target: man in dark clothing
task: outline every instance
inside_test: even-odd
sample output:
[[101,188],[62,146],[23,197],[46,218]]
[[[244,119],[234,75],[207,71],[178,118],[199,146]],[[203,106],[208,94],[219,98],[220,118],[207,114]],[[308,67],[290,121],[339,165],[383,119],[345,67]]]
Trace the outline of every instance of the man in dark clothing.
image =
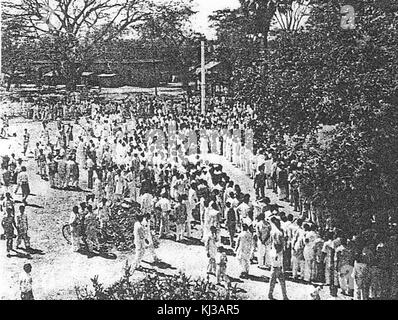
[[264,198],[265,196],[265,182],[266,178],[264,170],[264,166],[262,166],[261,165],[260,170],[256,175],[254,181],[254,187],[256,194],[257,198]]
[[226,219],[226,223],[228,231],[230,238],[230,245],[233,249],[234,247],[234,239],[233,241],[236,231],[236,224],[237,218],[236,213],[234,208],[232,206],[230,201],[226,202],[226,208],[227,212]]

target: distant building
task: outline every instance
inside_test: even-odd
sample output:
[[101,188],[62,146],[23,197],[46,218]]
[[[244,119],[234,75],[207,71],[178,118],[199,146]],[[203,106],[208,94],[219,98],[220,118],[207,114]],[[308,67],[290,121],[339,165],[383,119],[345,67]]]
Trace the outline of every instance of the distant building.
[[[80,83],[87,85],[100,85],[106,87],[134,86],[147,87],[153,87],[171,81],[171,73],[165,68],[162,60],[124,60],[120,61],[104,60],[101,59],[94,62],[89,69],[83,71]],[[57,67],[54,62],[47,60],[42,60],[33,62],[36,72],[35,78],[40,80],[43,84],[65,84],[57,72]]]
[[[205,64],[206,78],[206,90],[208,94],[212,96],[217,95],[223,95],[230,91],[230,81],[229,77],[225,71],[223,64],[220,62],[212,60]],[[195,79],[195,90],[200,90],[201,72],[201,66],[193,66],[190,71]]]

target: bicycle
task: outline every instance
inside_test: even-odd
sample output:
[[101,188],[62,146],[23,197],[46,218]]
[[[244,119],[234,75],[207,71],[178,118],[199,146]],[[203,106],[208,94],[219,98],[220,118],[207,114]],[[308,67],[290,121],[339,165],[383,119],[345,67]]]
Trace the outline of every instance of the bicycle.
[[[112,247],[111,241],[110,240],[107,235],[103,235],[99,234],[99,238],[100,248],[99,246],[98,251],[96,254],[102,257],[109,259],[116,259],[116,255],[115,254],[110,252]],[[62,232],[63,236],[69,245],[71,245],[72,244],[71,239],[71,231],[70,226],[71,225],[67,224],[62,227]],[[88,246],[86,241],[87,240],[83,239],[84,245],[85,250],[87,251]]]
[[69,245],[71,245],[72,244],[71,239],[71,233],[70,226],[71,225],[67,224],[62,227],[62,232],[63,236]]
[[[67,224],[62,227],[62,233],[64,238],[70,246],[71,244],[72,246],[72,242],[71,229],[69,224]],[[83,241],[87,247],[86,243],[85,238],[86,237],[83,237]]]

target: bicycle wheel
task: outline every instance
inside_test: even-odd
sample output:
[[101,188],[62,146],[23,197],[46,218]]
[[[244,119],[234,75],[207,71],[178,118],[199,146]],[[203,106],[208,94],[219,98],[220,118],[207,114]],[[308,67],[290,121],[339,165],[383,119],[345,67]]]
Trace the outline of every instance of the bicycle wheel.
[[69,245],[70,243],[71,245],[71,233],[70,226],[67,224],[62,227],[62,232],[63,236]]

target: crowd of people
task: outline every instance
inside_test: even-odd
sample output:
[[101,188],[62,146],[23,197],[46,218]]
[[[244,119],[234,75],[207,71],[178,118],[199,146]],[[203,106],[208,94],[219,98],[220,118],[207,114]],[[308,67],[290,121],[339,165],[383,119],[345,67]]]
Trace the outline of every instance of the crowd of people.
[[[291,280],[330,286],[331,295],[336,295],[339,287],[344,294],[360,299],[397,297],[398,257],[395,238],[384,234],[350,237],[330,227],[316,212],[297,179],[302,164],[297,156],[278,153],[277,147],[268,143],[254,152],[252,134],[249,129],[257,118],[252,107],[223,98],[210,100],[206,116],[200,112],[200,104],[194,99],[186,103],[143,96],[134,96],[123,102],[91,101],[73,105],[49,104],[47,108],[34,108],[33,118],[43,121],[40,138],[33,151],[38,173],[53,188],[79,190],[85,181],[92,192],[80,206],[74,206],[70,218],[73,251],[79,251],[83,243],[90,250],[99,250],[98,234],[105,233],[111,208],[116,202],[127,201],[139,203],[141,212],[134,226],[135,268],[140,269],[144,254],[149,253],[151,261],[158,262],[153,243],[153,237],[166,238],[172,236],[178,241],[188,241],[197,238],[203,242],[208,260],[207,273],[216,275],[216,282],[229,282],[228,271],[229,260],[224,245],[234,250],[242,278],[250,277],[252,265],[255,261],[260,269],[271,269],[269,298],[273,298],[273,291],[277,279],[281,285],[283,297],[287,299],[285,277],[291,272]],[[243,192],[241,186],[226,173],[222,165],[211,163],[202,159],[208,152],[222,156],[252,178],[255,196]],[[22,187],[24,205],[29,192],[26,168],[12,154],[6,165],[2,166],[5,199],[12,197],[3,172],[9,172],[10,182]],[[286,214],[266,196],[267,192],[276,192],[280,201],[285,201],[292,206],[292,213]],[[29,133],[25,129],[23,149],[24,156],[31,149]],[[10,228],[12,214],[6,209],[5,230]],[[5,232],[7,239],[12,235]]]
[[[13,245],[15,237],[17,240],[17,249],[21,248],[22,242],[24,245],[24,249],[29,252],[30,248],[30,238],[28,235],[28,217],[25,209],[27,204],[27,199],[30,193],[29,178],[25,164],[21,158],[16,159],[15,154],[11,154],[11,157],[6,155],[2,157],[0,178],[1,188],[1,195],[0,210],[2,214],[2,225],[4,232],[1,237],[6,241],[6,247],[7,257],[12,257],[11,252],[15,250]],[[19,207],[17,205],[16,194],[20,188],[22,195]]]

